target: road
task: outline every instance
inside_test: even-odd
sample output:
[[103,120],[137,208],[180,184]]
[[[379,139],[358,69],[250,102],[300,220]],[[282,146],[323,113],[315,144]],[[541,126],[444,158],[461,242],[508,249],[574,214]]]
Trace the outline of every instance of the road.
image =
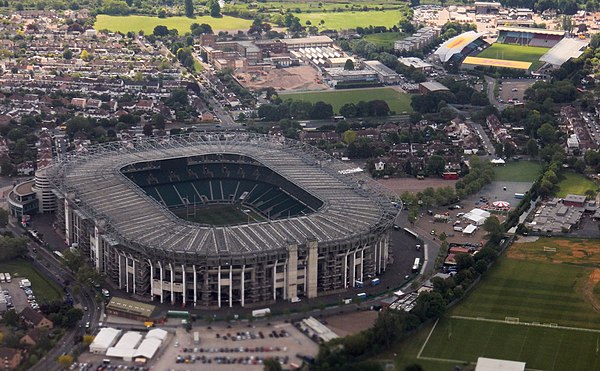
[[487,94],[489,101],[494,107],[500,111],[504,110],[506,107],[506,105],[499,102],[496,99],[494,92],[496,84],[496,79],[493,78],[488,76],[484,76],[485,80],[487,84]]
[[411,225],[408,221],[408,212],[402,212],[397,218],[397,224],[403,227],[405,227],[417,233],[424,243],[423,251],[424,255],[423,260],[423,265],[420,273],[425,276],[435,271],[435,262],[440,250],[440,242],[435,237],[430,235],[429,231],[424,230],[416,225]]
[[[65,353],[70,353],[73,347],[75,336],[83,332],[83,329],[86,322],[90,322],[90,332],[93,333],[97,328],[101,313],[100,308],[96,306],[93,298],[95,294],[84,288],[76,293],[72,293],[75,305],[79,305],[83,308],[87,308],[81,321],[82,326],[68,331],[54,348],[49,351],[37,364],[30,369],[30,371],[38,371],[59,370],[60,368],[56,361],[57,357]],[[29,250],[29,255],[32,259],[31,264],[39,271],[48,278],[53,281],[60,287],[65,287],[65,282],[75,282],[75,278],[73,274],[62,266],[61,262],[57,260],[54,254],[45,247],[44,247],[32,241],[28,244]],[[23,229],[16,225],[16,221],[12,218],[8,225],[8,229],[12,231],[16,236],[23,234]]]
[[481,124],[473,122],[470,118],[467,118],[467,123],[476,129],[478,135],[481,139],[483,143],[485,149],[487,153],[483,156],[485,157],[490,156],[495,157],[495,148]]

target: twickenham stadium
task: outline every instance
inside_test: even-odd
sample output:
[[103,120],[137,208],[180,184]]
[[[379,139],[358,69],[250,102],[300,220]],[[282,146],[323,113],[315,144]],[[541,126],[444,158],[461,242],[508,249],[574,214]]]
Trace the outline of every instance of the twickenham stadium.
[[193,133],[166,138],[101,144],[61,158],[45,171],[57,197],[56,225],[64,232],[67,245],[79,249],[114,286],[136,296],[163,303],[202,308],[255,306],[280,300],[292,301],[340,292],[384,272],[388,259],[389,236],[398,210],[389,192],[377,183],[316,148],[292,140],[248,133]]

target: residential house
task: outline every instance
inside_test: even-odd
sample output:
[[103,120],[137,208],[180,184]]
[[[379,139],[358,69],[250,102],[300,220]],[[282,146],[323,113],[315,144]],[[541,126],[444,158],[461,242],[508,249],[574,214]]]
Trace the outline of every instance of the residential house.
[[4,347],[0,347],[0,360],[3,360],[4,366],[9,369],[16,369],[20,364],[22,360],[22,356],[19,350],[17,349]]
[[20,312],[20,316],[24,322],[33,327],[38,328],[42,328],[53,329],[53,322],[47,318],[41,313],[35,310],[28,306]]

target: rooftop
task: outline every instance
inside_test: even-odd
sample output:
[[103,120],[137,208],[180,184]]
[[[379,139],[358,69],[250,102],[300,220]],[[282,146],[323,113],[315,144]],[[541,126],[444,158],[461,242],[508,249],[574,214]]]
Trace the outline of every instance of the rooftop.
[[106,308],[112,310],[119,311],[138,316],[150,317],[155,310],[155,306],[150,304],[143,303],[123,298],[112,297]]
[[[195,255],[201,253],[212,256],[252,255],[259,251],[282,250],[292,243],[304,244],[309,240],[317,240],[320,244],[337,243],[373,233],[390,227],[398,211],[392,204],[389,191],[364,175],[341,173],[349,166],[312,147],[293,140],[275,140],[269,136],[245,133],[193,133],[159,140],[150,139],[133,142],[115,142],[89,147],[83,152],[68,156],[47,170],[49,179],[59,191],[67,196],[70,203],[77,205],[76,209],[99,225],[106,237],[114,241],[168,254],[174,253]],[[119,169],[134,163],[204,155],[220,153],[241,154],[252,158],[323,201],[325,205],[310,215],[232,226],[210,226],[184,221],[146,194],[121,173]]]

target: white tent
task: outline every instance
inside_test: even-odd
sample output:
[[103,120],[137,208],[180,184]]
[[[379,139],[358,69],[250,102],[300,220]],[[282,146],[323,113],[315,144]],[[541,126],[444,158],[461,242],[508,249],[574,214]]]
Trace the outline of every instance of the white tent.
[[159,328],[155,328],[155,329],[150,330],[146,335],[145,339],[154,338],[160,340],[162,343],[167,336],[168,332],[164,330]]
[[463,229],[463,234],[470,235],[476,231],[477,227],[474,225],[471,224],[469,225]]
[[154,338],[145,338],[140,345],[138,349],[134,352],[134,357],[143,357],[149,360],[154,356],[161,345],[161,340]]
[[102,328],[99,332],[95,337],[94,340],[90,345],[90,352],[96,354],[104,354],[116,341],[116,340],[121,333],[121,330],[116,329],[112,328]]
[[464,219],[468,220],[477,226],[482,225],[483,225],[486,219],[492,215],[490,213],[486,211],[481,209],[475,208],[463,216]]

